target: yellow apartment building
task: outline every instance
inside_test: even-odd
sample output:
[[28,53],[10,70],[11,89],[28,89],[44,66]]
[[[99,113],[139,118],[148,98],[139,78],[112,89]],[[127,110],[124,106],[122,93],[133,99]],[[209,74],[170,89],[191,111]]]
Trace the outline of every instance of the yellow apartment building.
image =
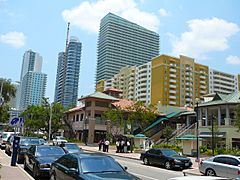
[[208,66],[202,65],[194,62],[192,58],[180,55],[179,58],[166,55],[161,55],[152,59],[151,89],[151,103],[154,104],[160,103],[163,105],[180,106],[184,106],[193,107],[196,98],[204,99],[202,96],[208,94]]

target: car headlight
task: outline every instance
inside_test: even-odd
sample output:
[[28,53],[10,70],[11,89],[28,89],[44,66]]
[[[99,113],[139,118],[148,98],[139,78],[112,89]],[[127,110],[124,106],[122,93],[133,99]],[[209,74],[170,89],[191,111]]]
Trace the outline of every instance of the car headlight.
[[174,159],[174,162],[177,163],[181,163],[181,161],[176,159]]
[[48,164],[40,164],[40,168],[50,168],[50,165]]

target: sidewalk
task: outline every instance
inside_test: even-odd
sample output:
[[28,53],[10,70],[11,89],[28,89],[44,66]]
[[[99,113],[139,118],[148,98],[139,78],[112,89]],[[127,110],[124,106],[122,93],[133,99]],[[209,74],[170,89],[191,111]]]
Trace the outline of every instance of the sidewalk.
[[0,179],[3,180],[9,180],[13,179],[18,180],[33,180],[33,179],[27,172],[17,165],[15,166],[11,166],[11,158],[9,158],[1,149],[0,151],[0,164],[3,166],[0,169]]
[[112,146],[109,147],[109,152],[107,152],[99,151],[98,148],[99,148],[98,145],[86,145],[88,146],[81,144],[80,145],[80,146],[83,150],[88,151],[102,153],[111,155],[120,157],[133,159],[140,160],[140,153],[116,153],[116,148]]

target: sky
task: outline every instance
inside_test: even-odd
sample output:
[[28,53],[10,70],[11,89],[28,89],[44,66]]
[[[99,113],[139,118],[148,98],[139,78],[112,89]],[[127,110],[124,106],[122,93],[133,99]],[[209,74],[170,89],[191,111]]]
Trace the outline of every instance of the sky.
[[159,54],[166,54],[177,57],[184,55],[194,58],[196,62],[206,65],[213,69],[233,74],[240,74],[240,0],[193,0],[195,1],[184,0],[81,0],[0,0],[0,77],[10,79],[13,81],[19,81],[21,70],[22,60],[24,52],[30,49],[40,54],[43,58],[42,72],[47,74],[46,96],[53,102],[56,77],[58,53],[65,49],[67,22],[70,22],[70,36],[75,36],[79,38],[82,43],[82,51],[79,84],[79,91],[78,96],[86,95],[94,92],[97,56],[97,42],[100,20],[109,12],[116,14],[128,20],[136,23],[150,30],[157,32],[160,36],[160,50]]

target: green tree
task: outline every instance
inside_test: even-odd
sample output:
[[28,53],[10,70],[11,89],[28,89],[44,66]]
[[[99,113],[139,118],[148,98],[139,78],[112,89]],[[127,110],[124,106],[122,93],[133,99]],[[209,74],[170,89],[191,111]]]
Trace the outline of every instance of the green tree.
[[147,107],[146,108],[142,102],[137,102],[133,104],[135,105],[129,107],[128,110],[128,123],[130,123],[133,127],[133,125],[138,127],[142,130],[148,126],[148,124],[152,122],[156,117],[156,111],[155,107],[151,105]]
[[124,110],[123,110],[119,108],[113,108],[115,109],[110,109],[103,114],[103,118],[106,119],[107,126],[108,130],[109,136],[115,135],[119,135],[124,129],[126,124],[125,122],[126,120],[124,118]]
[[214,116],[210,117],[212,118],[212,123],[213,123],[211,127],[212,128],[209,128],[210,131],[212,136],[212,140],[211,138],[213,144],[211,145],[213,146],[212,149],[215,149],[217,146],[220,140],[220,138],[218,137],[220,130],[219,132],[218,119]]
[[9,107],[8,103],[11,99],[15,97],[16,91],[15,87],[11,84],[11,80],[10,79],[6,79],[0,78],[0,98],[3,97],[4,101],[4,103],[2,104],[0,104],[0,123],[5,123],[9,120],[10,116],[9,114],[10,106]]
[[16,89],[13,84],[12,84],[10,79],[6,79],[0,78],[0,90],[2,90],[2,92],[0,92],[3,98],[4,98],[4,102],[7,103],[12,99],[10,98],[14,98],[16,93]]
[[167,125],[163,130],[163,135],[166,139],[167,143],[167,145],[169,141],[172,136],[173,130],[173,128],[169,125]]
[[25,130],[26,134],[31,134],[32,132],[39,131],[39,130],[44,131],[47,133],[49,132],[49,124],[50,116],[52,116],[51,123],[51,132],[52,134],[56,132],[61,128],[62,128],[62,123],[61,119],[63,118],[64,110],[63,106],[59,103],[53,103],[51,106],[50,104],[48,100],[49,99],[43,98],[41,106],[37,106],[33,105],[28,107],[28,108],[20,115],[24,117],[25,121]]

